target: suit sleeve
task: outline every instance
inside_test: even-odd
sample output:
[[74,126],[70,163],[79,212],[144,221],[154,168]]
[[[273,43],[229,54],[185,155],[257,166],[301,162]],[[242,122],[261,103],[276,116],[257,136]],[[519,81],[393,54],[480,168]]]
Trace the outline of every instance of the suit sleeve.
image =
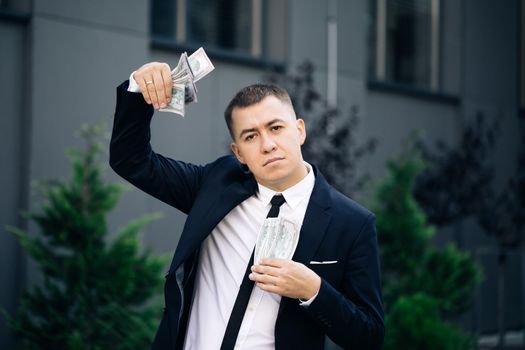
[[317,297],[307,309],[308,313],[313,317],[333,341],[344,348],[367,349],[380,349],[384,338],[384,327],[381,289],[380,284],[379,262],[375,218],[373,214],[369,214],[361,228],[360,232],[351,247],[347,257],[342,285],[338,290],[323,279]]
[[206,168],[168,158],[154,152],[150,144],[151,133],[150,124],[154,112],[153,107],[144,102],[142,94],[127,92],[128,81],[117,87],[117,100],[110,146],[110,165],[115,172],[138,188],[187,214],[190,210],[200,187]]

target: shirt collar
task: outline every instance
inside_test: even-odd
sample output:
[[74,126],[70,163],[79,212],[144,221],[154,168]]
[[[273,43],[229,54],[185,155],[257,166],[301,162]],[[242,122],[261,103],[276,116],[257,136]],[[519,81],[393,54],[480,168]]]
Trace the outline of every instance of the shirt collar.
[[[315,182],[315,177],[313,169],[311,165],[306,162],[304,162],[308,172],[306,176],[300,181],[296,184],[282,192],[281,192],[285,199],[287,204],[293,209],[304,199],[309,197],[313,189]],[[272,198],[275,194],[279,193],[264,186],[258,183],[258,192],[257,196],[262,202],[265,206],[269,205]]]

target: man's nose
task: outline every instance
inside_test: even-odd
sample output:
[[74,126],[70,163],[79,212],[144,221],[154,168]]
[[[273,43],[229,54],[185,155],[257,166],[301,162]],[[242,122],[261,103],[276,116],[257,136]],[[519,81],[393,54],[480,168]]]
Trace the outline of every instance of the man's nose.
[[266,134],[262,134],[261,137],[261,151],[264,153],[269,153],[275,150],[276,149],[276,145],[275,140],[271,136]]

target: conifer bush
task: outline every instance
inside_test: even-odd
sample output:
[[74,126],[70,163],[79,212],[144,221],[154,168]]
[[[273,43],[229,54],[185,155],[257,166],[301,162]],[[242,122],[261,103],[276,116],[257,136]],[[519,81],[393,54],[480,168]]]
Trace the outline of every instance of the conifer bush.
[[415,152],[406,151],[403,155],[387,164],[388,175],[378,186],[373,210],[377,217],[377,229],[380,249],[385,307],[385,320],[386,332],[384,350],[397,349],[437,349],[452,350],[473,348],[473,337],[463,331],[452,321],[467,310],[471,305],[475,289],[481,279],[481,271],[469,253],[461,252],[452,244],[441,250],[433,248],[430,241],[434,233],[433,227],[427,224],[425,214],[413,197],[413,188],[416,177],[423,168],[423,163]]
[[72,167],[72,175],[69,181],[55,181],[42,186],[42,192],[45,200],[40,209],[28,216],[40,230],[39,234],[31,234],[19,228],[9,227],[8,230],[16,234],[23,249],[37,263],[42,275],[42,282],[35,285],[20,298],[18,307],[13,316],[3,312],[19,341],[19,349],[63,349],[74,350],[91,349],[144,349],[149,348],[161,315],[162,271],[166,262],[166,256],[153,256],[149,251],[141,249],[138,235],[145,225],[158,218],[158,214],[150,214],[132,221],[108,239],[107,215],[117,204],[121,194],[125,188],[123,184],[108,183],[103,180],[103,166],[97,162],[103,146],[99,142],[102,126],[83,126],[80,133],[85,141],[85,149],[68,151]]

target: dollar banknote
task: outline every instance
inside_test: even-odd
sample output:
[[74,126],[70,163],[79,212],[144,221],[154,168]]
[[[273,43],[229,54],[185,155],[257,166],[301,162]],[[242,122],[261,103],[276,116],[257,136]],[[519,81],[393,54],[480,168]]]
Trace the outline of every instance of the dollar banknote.
[[[174,82],[172,92],[172,98],[170,104],[164,110],[178,114],[184,117],[185,111],[185,84],[175,83]],[[168,109],[170,110],[165,110]]]
[[187,104],[193,102],[197,102],[197,90],[194,79],[194,75],[189,63],[188,57],[185,51],[181,56],[180,60],[182,68],[181,71],[186,73],[180,78],[172,76],[174,82],[180,83],[184,84],[185,88],[185,103]]
[[256,243],[254,257],[254,263],[257,263],[266,258],[270,258],[291,259],[297,246],[299,238],[299,232],[296,225],[290,220],[283,218],[266,218],[259,232]]
[[194,81],[196,82],[201,79],[212,71],[214,67],[212,63],[206,54],[203,48],[201,47],[193,53],[189,58],[189,64],[194,75]]
[[180,57],[177,66],[171,71],[171,75],[173,82],[172,98],[169,104],[164,108],[159,111],[175,113],[184,116],[186,104],[197,102],[197,95],[198,91],[195,83],[215,69],[213,65],[202,47],[201,47],[188,57],[187,53],[185,51]]

